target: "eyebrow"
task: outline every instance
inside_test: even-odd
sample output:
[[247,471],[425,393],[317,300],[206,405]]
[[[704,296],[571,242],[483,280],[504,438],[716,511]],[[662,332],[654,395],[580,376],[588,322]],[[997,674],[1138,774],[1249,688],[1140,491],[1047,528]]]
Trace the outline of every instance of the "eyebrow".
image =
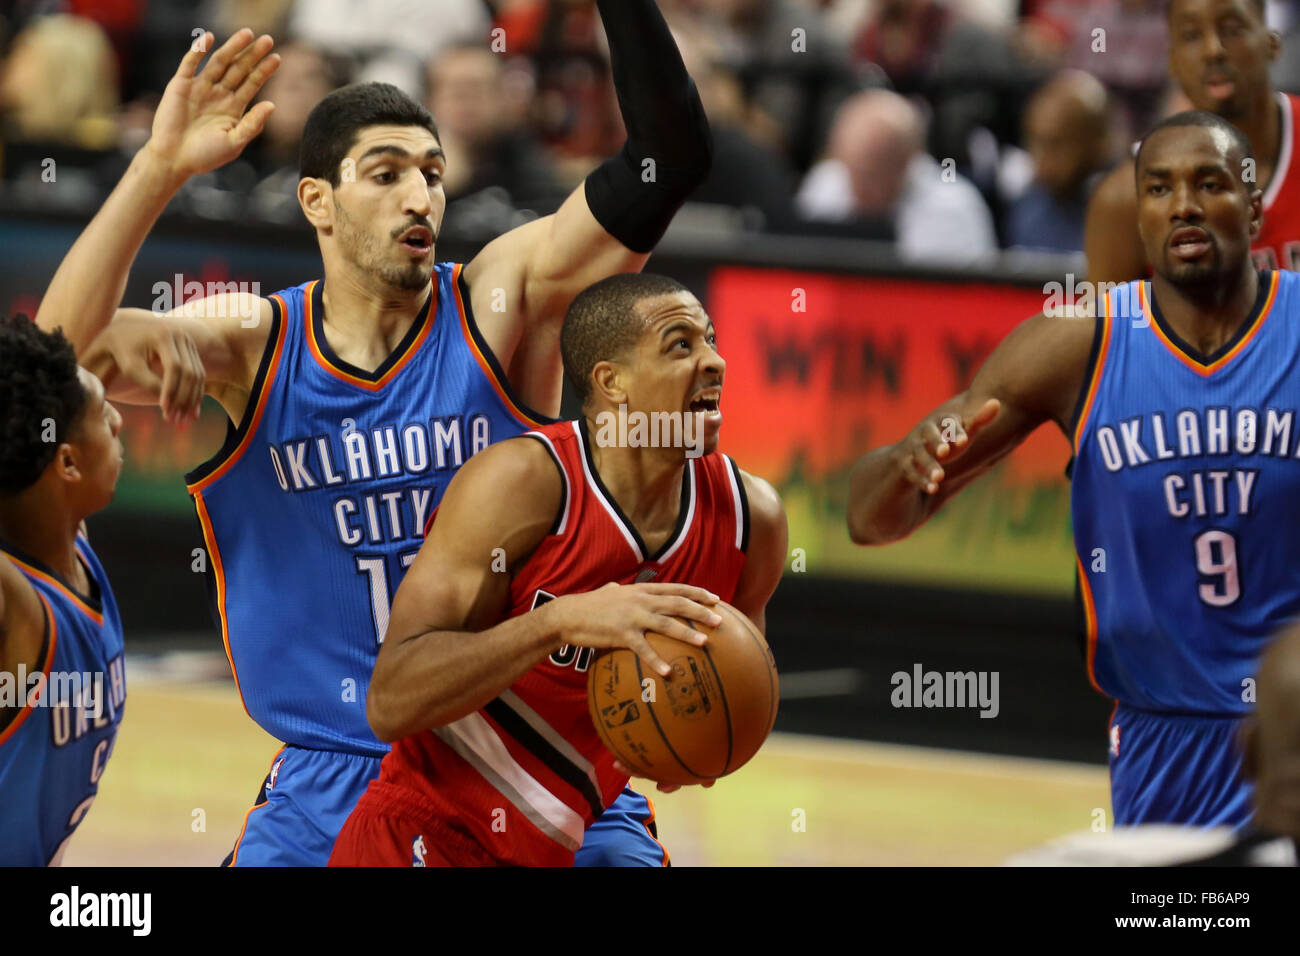
[[[698,326],[686,319],[677,319],[665,327],[661,331],[661,339],[676,331],[683,329],[691,331],[696,331]],[[713,322],[709,320],[704,333],[716,332]]]
[[[358,160],[358,165],[375,156],[387,156],[400,159],[409,159],[413,155],[401,147],[389,144],[381,144],[366,151]],[[435,159],[445,159],[445,153],[441,147],[432,147],[425,153],[423,158],[426,162]]]

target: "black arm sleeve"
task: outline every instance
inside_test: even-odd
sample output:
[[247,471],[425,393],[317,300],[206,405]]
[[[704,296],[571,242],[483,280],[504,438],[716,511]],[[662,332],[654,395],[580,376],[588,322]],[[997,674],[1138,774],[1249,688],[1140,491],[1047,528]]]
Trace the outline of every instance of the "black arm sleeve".
[[628,138],[621,152],[591,173],[584,187],[591,212],[607,231],[634,252],[650,253],[687,197],[707,176],[712,163],[713,143],[703,106],[655,0],[596,0],[609,43],[613,78]]

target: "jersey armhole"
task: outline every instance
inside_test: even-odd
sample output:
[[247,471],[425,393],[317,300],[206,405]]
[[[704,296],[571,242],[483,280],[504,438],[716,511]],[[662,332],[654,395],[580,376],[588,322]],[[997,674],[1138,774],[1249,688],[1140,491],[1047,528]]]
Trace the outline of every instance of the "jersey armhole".
[[502,394],[512,413],[525,424],[534,427],[541,425],[554,424],[562,420],[541,413],[530,407],[518,396],[493,351],[479,329],[474,316],[469,286],[464,277],[464,265],[456,268],[453,281],[456,286],[471,346],[479,353],[487,367],[486,371]]
[[[1094,330],[1084,378],[1082,382],[1070,420],[1067,437],[1073,449],[1076,443],[1077,433],[1089,394],[1098,375],[1101,357],[1101,349],[1106,322],[1108,321],[1108,295],[1101,297],[1098,301],[1100,308],[1099,314],[1094,318]],[[1065,476],[1071,479],[1074,460],[1073,453],[1065,468]]]
[[735,461],[729,456],[724,456],[732,481],[737,526],[736,547],[740,552],[747,554],[750,530],[750,515],[748,501],[741,472]]
[[272,295],[266,300],[271,304],[272,316],[270,329],[241,420],[237,427],[227,416],[227,429],[225,439],[219,450],[210,458],[185,475],[186,486],[192,486],[211,476],[235,455],[246,437],[256,417],[263,393],[269,388],[268,373],[274,356],[281,344],[281,326],[284,320],[281,301],[278,295]]
[[548,536],[563,534],[566,530],[570,507],[570,487],[567,473],[549,437],[537,432],[525,432],[521,437],[533,438],[544,446],[558,471],[562,482],[562,500],[553,523],[547,532]]

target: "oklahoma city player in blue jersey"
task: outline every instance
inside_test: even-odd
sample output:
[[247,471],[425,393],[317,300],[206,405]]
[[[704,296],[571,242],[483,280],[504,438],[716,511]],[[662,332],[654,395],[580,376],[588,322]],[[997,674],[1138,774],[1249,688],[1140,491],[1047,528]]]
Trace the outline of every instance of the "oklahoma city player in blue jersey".
[[0,865],[58,865],[69,838],[92,804],[114,743],[125,700],[122,628],[108,578],[84,535],[83,519],[110,502],[122,464],[121,419],[95,377],[77,365],[72,346],[57,334],[43,332],[23,316],[0,320],[0,553],[0,808]]
[[[22,317],[0,320],[0,803],[0,865],[57,865],[72,834],[90,808],[109,759],[124,708],[126,691],[121,621],[109,582],[85,535],[83,519],[110,503],[122,465],[121,416],[106,399],[103,383],[76,362],[73,346],[53,328],[85,321],[106,321],[120,303],[128,267],[154,220],[183,178],[229,162],[258,131],[271,109],[270,104],[243,110],[276,64],[266,37],[240,57],[214,62],[200,79],[193,75],[212,36],[207,33],[184,58],[160,101],[149,142],[134,157],[127,173],[62,262],[44,295],[34,323]],[[169,404],[195,401],[202,395],[174,371],[158,383]]]
[[1300,275],[1254,270],[1248,250],[1261,225],[1261,192],[1242,178],[1253,162],[1249,143],[1235,127],[1210,113],[1191,111],[1163,121],[1147,136],[1137,156],[1139,228],[1154,278],[1118,287],[1105,296],[1095,321],[1038,316],[1023,323],[996,349],[965,392],[936,409],[900,443],[867,453],[854,468],[848,522],[858,543],[881,543],[903,537],[1045,421],[1054,421],[1072,442],[1072,508],[1089,678],[1096,689],[1115,699],[1109,754],[1115,822],[1243,826],[1251,818],[1250,794],[1236,741],[1240,719],[1251,713],[1256,662],[1271,635],[1300,612],[1300,545],[1292,531],[1300,517],[1300,366]]
[[[606,275],[640,270],[680,204],[710,168],[711,138],[699,99],[654,0],[598,0],[629,141],[622,152],[597,169],[556,213],[500,236],[466,265],[434,264],[434,246],[442,221],[444,156],[430,115],[393,87],[368,83],[334,92],[314,109],[304,130],[299,201],[320,242],[326,277],[267,297],[210,297],[166,318],[124,309],[91,347],[86,362],[112,382],[157,383],[147,365],[188,382],[199,376],[230,418],[228,441],[215,458],[189,476],[213,571],[212,591],[226,647],[245,708],[253,719],[284,743],[232,852],[232,864],[324,864],[343,822],[388,752],[366,722],[366,692],[396,587],[419,547],[423,523],[462,462],[490,442],[520,434],[558,414],[561,384],[558,332],[567,304],[584,288]],[[654,817],[649,801],[629,790],[596,825],[578,862],[661,863],[664,853],[644,824]],[[80,346],[93,341],[103,324],[74,330]]]

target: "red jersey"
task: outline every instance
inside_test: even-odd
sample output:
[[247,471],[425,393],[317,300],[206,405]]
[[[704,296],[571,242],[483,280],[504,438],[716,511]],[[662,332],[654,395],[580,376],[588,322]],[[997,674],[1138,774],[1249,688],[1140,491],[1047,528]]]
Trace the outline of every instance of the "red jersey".
[[1252,245],[1252,257],[1257,268],[1262,270],[1283,269],[1300,272],[1300,150],[1295,149],[1295,134],[1300,103],[1300,98],[1279,92],[1277,96],[1281,110],[1281,135],[1277,163],[1263,198],[1263,225],[1260,233]]
[[[617,798],[628,779],[617,772],[589,717],[586,684],[592,649],[564,646],[543,661],[482,709],[456,722],[400,740],[383,760],[378,789],[402,797],[405,808],[421,807],[435,833],[452,831],[479,846],[496,863],[522,865],[571,865],[588,826]],[[748,508],[738,467],[720,452],[685,461],[678,524],[663,545],[651,553],[597,475],[583,422],[567,421],[543,427],[517,439],[542,441],[558,465],[564,480],[563,503],[550,532],[516,574],[510,588],[508,617],[521,615],[555,597],[590,591],[610,582],[625,584],[643,581],[686,583],[704,588],[731,602],[744,565],[748,534]]]

